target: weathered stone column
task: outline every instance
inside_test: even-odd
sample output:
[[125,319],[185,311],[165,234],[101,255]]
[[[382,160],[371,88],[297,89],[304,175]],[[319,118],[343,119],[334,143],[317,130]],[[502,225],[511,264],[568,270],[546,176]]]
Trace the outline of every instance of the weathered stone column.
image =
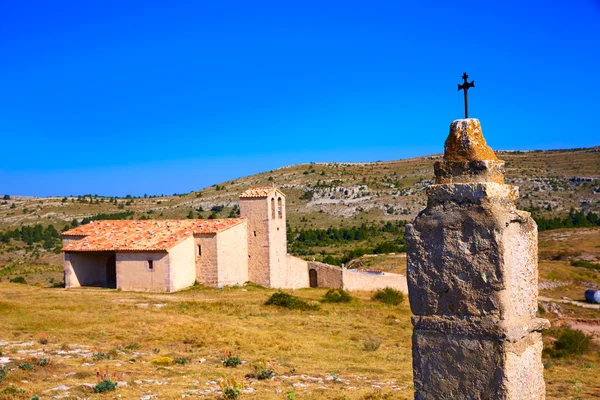
[[550,325],[547,320],[537,318],[537,227],[530,214],[516,209],[515,201],[518,197],[518,188],[504,183],[504,162],[498,159],[483,137],[479,121],[474,118],[453,121],[446,143],[443,161],[435,164],[435,184],[428,188],[428,205],[406,229],[408,268],[408,285],[410,305],[413,313],[413,362],[415,399],[439,400],[452,399],[545,399],[545,388],[541,358],[542,346],[541,331]]

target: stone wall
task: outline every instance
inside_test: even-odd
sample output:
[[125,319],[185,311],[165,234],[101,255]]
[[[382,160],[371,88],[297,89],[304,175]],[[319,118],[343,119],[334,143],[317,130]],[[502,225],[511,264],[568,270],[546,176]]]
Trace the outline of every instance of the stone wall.
[[194,249],[196,273],[196,280],[201,284],[214,287],[218,286],[218,274],[217,241],[216,234],[199,234],[194,236],[195,247]]
[[248,280],[257,284],[269,287],[270,283],[269,261],[270,263],[269,242],[269,222],[268,218],[270,214],[269,202],[264,198],[245,198],[240,200],[240,216],[248,218],[247,230],[248,244],[248,253],[249,257],[248,264]]
[[248,281],[248,264],[249,266],[247,232],[248,228],[246,223],[241,223],[216,235],[217,249],[218,283],[218,287],[223,286],[242,285]]
[[[161,292],[168,291],[171,286],[169,272],[169,256],[167,252],[116,252],[117,288],[124,290],[139,291]],[[153,269],[149,268],[148,260],[153,260]]]
[[286,267],[285,282],[280,283],[280,288],[288,288],[292,289],[305,288],[309,287],[308,262],[302,259],[292,256],[288,254],[286,257]]
[[318,262],[312,261],[308,263],[308,270],[315,270],[317,274],[317,281],[318,287],[337,288],[343,288],[342,268],[335,266]]
[[195,268],[195,239],[191,236],[190,236],[170,249],[168,251],[169,259],[168,263],[169,267],[169,286],[165,289],[170,292],[171,292],[183,289],[192,286],[196,278]]
[[386,273],[372,273],[365,271],[360,271],[343,268],[342,271],[342,279],[343,289],[350,291],[370,291],[378,289],[382,289],[388,287],[401,291],[404,293],[408,293],[407,280],[405,276],[400,274]]

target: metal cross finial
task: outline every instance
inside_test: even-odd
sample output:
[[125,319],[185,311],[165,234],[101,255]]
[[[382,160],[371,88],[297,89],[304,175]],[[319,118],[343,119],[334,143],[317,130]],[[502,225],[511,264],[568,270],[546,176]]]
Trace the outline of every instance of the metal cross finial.
[[465,114],[465,118],[468,118],[468,89],[472,87],[475,87],[474,82],[475,81],[468,82],[468,76],[466,72],[464,72],[462,78],[464,81],[463,85],[458,84],[458,91],[463,90],[464,90],[464,94]]

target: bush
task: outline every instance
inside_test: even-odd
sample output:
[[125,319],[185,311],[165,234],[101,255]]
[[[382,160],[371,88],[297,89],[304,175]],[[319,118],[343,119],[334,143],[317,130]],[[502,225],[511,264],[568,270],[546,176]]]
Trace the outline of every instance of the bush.
[[191,357],[189,356],[185,357],[177,357],[174,359],[174,363],[178,365],[183,365],[187,364],[191,362]]
[[264,380],[273,378],[275,376],[275,372],[271,367],[270,363],[263,359],[261,359],[256,363],[252,365],[254,372],[255,377],[259,380]]
[[225,367],[234,368],[235,368],[242,363],[240,358],[236,355],[235,355],[230,351],[226,353],[225,352],[222,362]]
[[363,350],[368,351],[372,352],[378,350],[381,344],[382,343],[378,340],[374,338],[371,337],[369,338],[363,342]]
[[597,264],[585,261],[571,261],[570,265],[573,266],[577,267],[581,267],[600,271],[600,264]]
[[169,357],[163,356],[155,358],[152,361],[153,364],[160,365],[170,365],[173,363],[173,359]]
[[6,366],[2,366],[4,367],[0,368],[0,385],[3,381],[3,380],[6,376],[8,369]]
[[100,393],[112,391],[116,390],[117,384],[110,379],[105,379],[100,382],[93,388],[96,393]]
[[561,358],[573,355],[580,355],[586,353],[589,349],[592,339],[592,335],[587,335],[583,332],[579,330],[574,330],[567,326],[559,328],[557,335],[556,334],[557,339],[553,344],[553,348],[548,348],[544,350],[545,354],[553,358]]
[[31,364],[26,362],[18,365],[18,368],[22,370],[30,371],[34,369],[34,366]]
[[310,304],[303,300],[297,297],[284,292],[276,292],[269,298],[265,305],[273,305],[293,310],[316,310],[320,307]]
[[45,357],[38,359],[36,363],[37,363],[38,366],[46,366],[50,364],[50,359]]
[[25,278],[21,276],[18,276],[10,280],[11,283],[15,283],[26,284],[26,282]]
[[352,296],[346,291],[342,289],[330,289],[324,296],[324,297],[321,301],[325,303],[347,303],[352,300]]
[[101,351],[99,351],[97,352],[92,354],[92,360],[97,361],[104,360],[104,359],[108,360],[111,359],[111,355],[109,353],[105,353]]
[[398,305],[402,303],[404,299],[404,295],[401,291],[388,287],[383,289],[379,289],[373,294],[372,299],[382,302],[386,304],[394,305]]
[[223,394],[222,398],[227,400],[232,399],[237,399],[242,396],[244,386],[243,383],[239,383],[235,378],[226,378],[218,384],[219,385]]

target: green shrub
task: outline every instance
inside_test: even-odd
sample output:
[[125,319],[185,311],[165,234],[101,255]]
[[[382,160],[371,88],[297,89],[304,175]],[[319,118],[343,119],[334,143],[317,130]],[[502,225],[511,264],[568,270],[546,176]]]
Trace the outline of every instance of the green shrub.
[[234,400],[240,398],[243,392],[244,387],[243,383],[239,383],[235,378],[226,378],[218,384],[219,385],[223,394],[221,398],[229,400]]
[[30,371],[34,369],[34,366],[31,364],[26,362],[18,365],[18,368],[22,370]]
[[234,368],[235,368],[242,363],[240,358],[236,355],[235,355],[230,351],[226,353],[224,353],[224,358],[223,356],[222,362],[225,367]]
[[107,360],[111,359],[111,357],[110,353],[105,353],[101,351],[97,351],[99,352],[93,353],[92,358],[94,361],[98,361],[106,359]]
[[25,278],[21,276],[17,276],[10,280],[11,283],[15,283],[26,284],[26,282]]
[[50,359],[45,357],[44,357],[37,360],[37,365],[40,366],[46,366],[50,364]]
[[382,302],[386,304],[394,305],[398,305],[402,303],[404,299],[404,295],[401,291],[388,287],[383,289],[379,289],[373,294],[372,299]]
[[597,264],[585,261],[571,261],[570,265],[573,266],[577,267],[581,267],[589,269],[596,270],[600,271],[600,264]]
[[291,391],[286,392],[286,396],[287,400],[296,400],[296,395],[294,390],[289,390]]
[[174,359],[174,363],[178,365],[183,365],[187,364],[191,362],[191,357],[189,356],[185,357],[177,357]]
[[553,344],[553,348],[548,348],[544,350],[545,354],[553,358],[561,358],[573,355],[580,355],[586,353],[589,349],[592,339],[592,335],[587,335],[583,332],[579,330],[574,330],[567,326],[559,328],[559,329],[556,335],[557,339]]
[[273,378],[275,376],[275,372],[271,367],[270,363],[263,359],[262,359],[252,365],[252,369],[253,367],[255,377],[259,380],[264,380]]
[[0,368],[0,385],[3,381],[3,380],[6,376],[8,369],[6,366],[2,366],[4,367]]
[[321,301],[325,303],[347,303],[352,300],[352,296],[346,291],[342,289],[330,289],[324,296],[324,297]]
[[265,305],[273,305],[293,310],[316,310],[320,307],[310,304],[303,300],[297,297],[284,292],[276,292],[269,298]]
[[110,379],[105,379],[100,382],[93,388],[96,393],[100,393],[112,391],[116,390],[117,384]]

